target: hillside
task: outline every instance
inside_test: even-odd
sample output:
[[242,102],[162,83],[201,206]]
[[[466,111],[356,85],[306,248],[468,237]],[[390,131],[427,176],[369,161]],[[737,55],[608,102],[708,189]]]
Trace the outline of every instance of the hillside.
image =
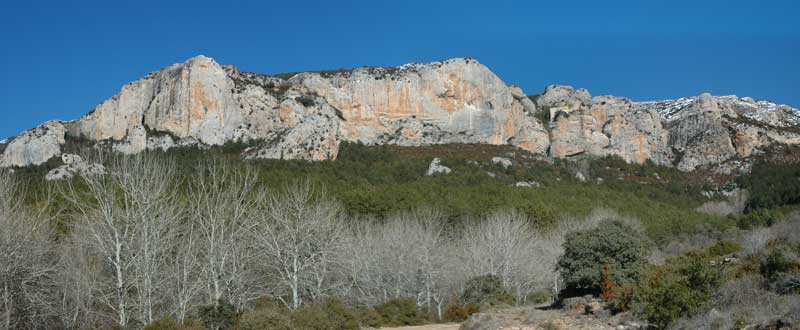
[[667,101],[637,102],[558,85],[548,86],[542,94],[527,96],[520,88],[508,85],[474,59],[456,59],[395,67],[263,75],[243,72],[202,55],[136,80],[81,118],[71,121],[50,121],[0,143],[0,329],[293,330],[431,329],[491,330],[508,329],[794,329],[800,321],[800,110],[782,105],[740,97],[703,95]]

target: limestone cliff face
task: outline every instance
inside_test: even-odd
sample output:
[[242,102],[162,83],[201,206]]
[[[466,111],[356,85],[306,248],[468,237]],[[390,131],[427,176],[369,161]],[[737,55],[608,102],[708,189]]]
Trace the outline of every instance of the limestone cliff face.
[[33,129],[26,131],[11,139],[4,141],[0,141],[0,168],[7,167],[21,167],[33,164],[41,164],[47,162],[50,158],[61,156],[61,147],[65,142],[65,127],[60,121],[49,121]]
[[[573,89],[567,86],[549,86],[543,94],[535,98],[539,107],[551,114],[551,155],[557,158],[567,158],[582,154],[605,156],[616,155],[631,163],[642,163],[648,160],[660,165],[674,166],[683,171],[691,171],[700,168],[716,167],[719,172],[728,173],[734,170],[748,170],[740,161],[762,154],[769,146],[798,144],[800,136],[800,110],[768,102],[730,96],[715,97],[708,94],[675,100],[652,102],[633,102],[626,99],[610,96],[590,97],[587,91]],[[736,162],[737,166],[725,166],[730,162]]]
[[[244,151],[242,157],[319,160],[336,159],[342,141],[410,146],[452,143],[508,144],[543,156],[569,158],[581,155],[616,155],[631,163],[650,161],[687,171],[729,163],[758,156],[776,144],[800,144],[800,112],[793,108],[747,98],[701,96],[670,101],[636,102],[613,96],[592,97],[587,90],[555,85],[547,87],[542,95],[529,98],[517,87],[507,85],[486,67],[474,60],[460,58],[422,64],[411,64],[390,68],[374,68],[275,75],[266,75],[243,72],[232,66],[221,66],[211,58],[199,56],[182,63],[170,66],[123,87],[121,91],[78,120],[67,122],[52,121],[7,141],[0,141],[0,167],[40,164],[61,154],[62,146],[73,137],[88,140],[122,153],[131,154],[150,149],[166,150],[178,146],[213,146],[241,140],[253,146]],[[546,128],[538,118],[550,119]]]
[[99,105],[88,114],[70,126],[70,134],[96,141],[108,140],[126,143],[120,150],[130,153],[140,152],[147,147],[147,131],[165,132],[180,138],[193,138],[204,144],[213,145],[220,145],[234,138],[234,129],[243,124],[244,119],[233,98],[231,91],[233,83],[218,64],[210,58],[198,56],[182,64],[176,64],[123,87],[120,93]]
[[341,134],[342,140],[363,142],[368,144],[387,143],[412,146],[441,143],[464,143],[511,144],[536,153],[541,153],[546,150],[548,143],[546,132],[537,120],[531,118],[536,108],[518,88],[508,86],[484,66],[472,59],[452,59],[447,61],[424,64],[411,64],[389,69],[359,69],[326,77],[316,73],[301,73],[288,80],[307,89],[310,94],[321,96],[342,114]]

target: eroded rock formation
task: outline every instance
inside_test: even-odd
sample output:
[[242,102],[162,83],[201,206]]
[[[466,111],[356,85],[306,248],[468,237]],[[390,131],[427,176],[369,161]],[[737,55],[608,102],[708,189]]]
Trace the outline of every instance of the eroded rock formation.
[[[800,143],[800,115],[797,109],[768,102],[730,96],[716,97],[707,94],[672,101],[636,102],[613,96],[592,97],[587,90],[555,85],[547,87],[543,94],[530,98],[518,87],[508,85],[476,60],[459,58],[423,64],[408,64],[391,68],[363,68],[348,70],[269,75],[242,72],[233,66],[221,66],[211,58],[199,56],[182,63],[173,65],[124,86],[120,92],[78,120],[66,122],[51,121],[7,141],[0,141],[0,166],[7,167],[41,164],[61,154],[64,144],[73,139],[93,141],[121,153],[132,154],[149,149],[167,150],[179,146],[207,147],[239,141],[251,146],[244,151],[242,157],[319,160],[336,159],[342,141],[410,146],[453,143],[509,144],[542,156],[569,158],[581,155],[616,155],[629,162],[640,163],[650,161],[688,171],[709,166],[732,169],[774,145]],[[549,121],[545,127],[540,119]]]

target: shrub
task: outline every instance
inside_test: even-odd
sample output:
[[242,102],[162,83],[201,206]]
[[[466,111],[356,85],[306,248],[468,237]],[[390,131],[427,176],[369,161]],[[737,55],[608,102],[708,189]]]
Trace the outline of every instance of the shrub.
[[461,322],[469,318],[473,314],[479,312],[479,306],[475,304],[464,304],[456,297],[449,303],[444,316],[444,320],[450,322]]
[[638,285],[633,302],[638,314],[651,323],[662,329],[668,326],[680,318],[694,315],[701,311],[721,284],[721,277],[718,269],[712,268],[704,258],[693,258],[686,262],[684,258],[678,260],[679,264],[654,267],[646,274],[642,282]]
[[599,292],[601,288],[603,268],[607,266],[610,270],[614,283],[621,285],[635,283],[639,276],[649,249],[649,243],[642,233],[626,224],[615,220],[605,221],[593,229],[571,233],[567,235],[564,244],[564,253],[557,263],[567,288],[572,289]]
[[153,322],[142,329],[146,330],[202,330],[206,329],[199,323],[194,321],[187,321],[182,324],[175,320],[171,319],[164,319]]
[[769,209],[758,209],[750,212],[745,215],[741,216],[737,219],[737,226],[741,229],[747,230],[758,227],[768,227],[783,220],[784,216],[780,211]]
[[296,98],[296,100],[304,106],[307,107],[313,106],[315,103],[315,101],[313,97],[306,95],[302,95]]
[[427,319],[425,313],[418,308],[415,301],[410,299],[392,299],[374,308],[381,318],[381,322],[383,326],[393,326],[418,325],[426,323]]
[[529,302],[535,304],[541,304],[548,303],[553,301],[553,293],[549,290],[540,290],[532,293],[526,298],[526,302]]
[[295,311],[292,316],[292,325],[291,329],[302,330],[358,330],[360,326],[357,318],[354,312],[349,309],[340,301],[333,298],[329,298],[325,302],[307,305]]
[[480,306],[512,305],[514,302],[514,297],[504,289],[500,278],[493,275],[486,275],[472,278],[467,281],[462,298],[463,302],[467,304],[474,304]]
[[381,316],[375,309],[366,307],[358,307],[354,310],[360,322],[362,327],[371,328],[380,328],[383,322]]
[[280,308],[273,306],[269,306],[243,313],[239,321],[239,330],[291,330],[291,320],[288,309]]
[[158,320],[144,327],[144,330],[184,330],[183,325],[172,319],[166,319],[162,320]]
[[753,165],[750,175],[740,178],[740,184],[750,191],[750,197],[747,203],[747,210],[754,210],[762,208],[775,207],[800,203],[800,165],[796,164],[779,164],[763,162],[758,162]]
[[786,256],[786,252],[781,248],[774,248],[763,261],[761,265],[761,274],[771,283],[778,282],[785,274],[793,271],[797,267],[793,261],[788,257]]
[[711,256],[723,256],[735,253],[741,251],[741,246],[737,243],[725,240],[721,240],[706,249],[707,253]]
[[608,303],[611,303],[616,300],[617,296],[618,287],[612,276],[609,266],[607,264],[603,266],[602,276],[601,298]]
[[200,319],[207,329],[212,330],[228,329],[230,327],[235,323],[237,316],[234,306],[222,300],[213,305],[200,306],[198,313]]

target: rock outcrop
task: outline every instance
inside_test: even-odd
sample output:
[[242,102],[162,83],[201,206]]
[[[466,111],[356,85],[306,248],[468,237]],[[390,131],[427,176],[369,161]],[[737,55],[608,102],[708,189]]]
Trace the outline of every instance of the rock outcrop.
[[61,157],[63,165],[49,171],[45,177],[46,181],[53,181],[69,179],[74,177],[77,175],[89,176],[106,175],[105,167],[101,164],[84,161],[79,155],[69,154],[63,154]]
[[20,167],[43,164],[52,158],[60,156],[62,147],[65,143],[65,128],[62,122],[56,121],[49,121],[33,129],[24,132],[4,143],[0,143],[0,151],[2,154],[0,157],[0,167]]
[[[196,146],[204,148],[239,141],[248,146],[242,154],[244,158],[325,160],[337,158],[341,142],[360,142],[368,145],[389,144],[408,146],[455,143],[510,145],[544,156],[567,158],[583,155],[603,156],[612,155],[633,163],[653,162],[687,171],[716,166],[723,172],[736,171],[774,145],[800,144],[800,115],[797,109],[768,102],[730,96],[716,97],[706,94],[672,101],[636,102],[613,96],[592,97],[587,90],[555,85],[547,87],[543,94],[530,98],[518,87],[508,85],[476,60],[460,58],[422,64],[410,64],[389,68],[369,67],[347,70],[268,75],[243,72],[233,66],[221,66],[211,58],[198,56],[183,63],[175,64],[124,86],[121,91],[78,120],[66,122],[51,121],[0,144],[0,167],[37,165],[62,154],[64,144],[73,139],[94,142],[127,155],[150,149],[168,150],[175,147]],[[549,120],[546,128],[539,119]]]
[[428,169],[426,173],[426,176],[432,176],[442,174],[449,174],[452,170],[448,167],[445,166],[441,164],[441,159],[437,158],[434,158],[430,164]]
[[596,156],[618,156],[630,163],[643,163],[647,161],[666,166],[674,166],[683,171],[691,171],[699,168],[716,167],[722,173],[745,169],[748,158],[763,153],[769,146],[798,144],[800,136],[800,110],[768,102],[730,96],[715,97],[708,94],[675,100],[652,102],[635,102],[622,98],[610,96],[602,96],[591,98],[586,90],[575,90],[567,86],[549,86],[544,93],[534,98],[539,107],[550,114],[550,155],[555,158],[568,158],[584,154]]

